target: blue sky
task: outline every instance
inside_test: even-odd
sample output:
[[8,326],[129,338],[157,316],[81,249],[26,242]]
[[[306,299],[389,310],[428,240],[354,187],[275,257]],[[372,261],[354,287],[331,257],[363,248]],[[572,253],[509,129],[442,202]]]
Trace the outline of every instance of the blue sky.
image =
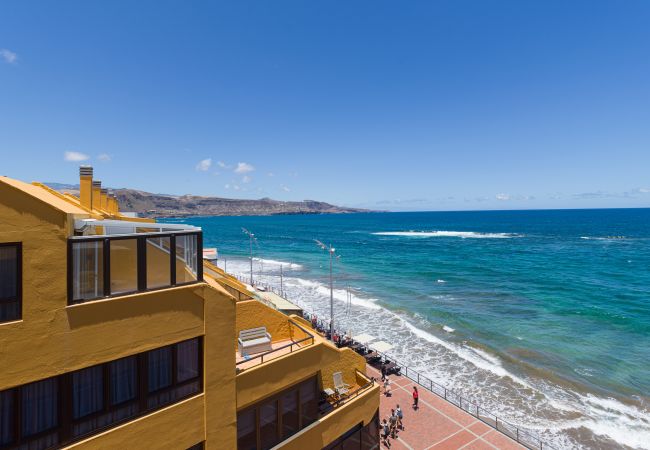
[[400,210],[427,210],[650,206],[650,1],[423,1],[372,1],[100,2],[3,1],[0,25],[0,174],[25,180],[76,182],[78,161],[95,165],[95,175],[111,187],[130,187],[154,192],[250,198],[314,199],[355,206]]

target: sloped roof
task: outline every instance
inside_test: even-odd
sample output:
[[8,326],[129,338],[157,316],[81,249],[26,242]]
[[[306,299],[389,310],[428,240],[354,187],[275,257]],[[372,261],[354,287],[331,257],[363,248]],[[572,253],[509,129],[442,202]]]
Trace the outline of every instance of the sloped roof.
[[40,187],[4,176],[0,176],[0,182],[35,198],[62,212],[71,214],[88,215],[87,211],[55,195]]

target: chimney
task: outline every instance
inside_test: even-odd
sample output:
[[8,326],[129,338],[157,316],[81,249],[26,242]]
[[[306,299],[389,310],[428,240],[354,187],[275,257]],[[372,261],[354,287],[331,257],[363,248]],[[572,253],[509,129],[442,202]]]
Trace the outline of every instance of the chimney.
[[92,209],[92,188],[93,166],[81,165],[79,169],[80,181],[80,191],[79,195],[80,201],[81,206],[88,209]]
[[117,200],[113,192],[114,191],[109,191],[107,199],[107,210],[111,215],[115,216],[118,214],[117,201]]
[[111,210],[112,214],[116,216],[119,214],[119,204],[117,198],[115,194],[111,194],[110,202]]
[[101,209],[101,181],[97,180],[93,180],[92,183],[92,209],[97,210]]
[[101,192],[101,204],[100,206],[102,210],[107,212],[109,211],[108,206],[108,189],[102,187]]

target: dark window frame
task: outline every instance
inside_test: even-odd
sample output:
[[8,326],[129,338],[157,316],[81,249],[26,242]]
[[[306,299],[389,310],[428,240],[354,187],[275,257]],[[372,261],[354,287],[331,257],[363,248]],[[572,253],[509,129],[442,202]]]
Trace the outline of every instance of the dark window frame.
[[[201,231],[193,231],[191,232],[174,232],[146,233],[123,235],[110,235],[94,237],[76,236],[68,239],[67,258],[67,280],[68,306],[104,299],[130,295],[141,292],[149,292],[203,282],[203,236]],[[102,242],[103,260],[103,295],[85,299],[73,299],[73,264],[74,244],[80,242]],[[136,240],[137,250],[136,273],[137,289],[130,291],[111,294],[110,261],[110,243],[115,240]],[[147,288],[147,239],[158,237],[170,237],[170,284],[151,288]],[[196,251],[197,255],[196,280],[180,283],[176,279],[176,236],[196,236]]]
[[15,297],[9,298],[0,298],[0,304],[6,304],[16,302],[18,303],[18,312],[17,317],[4,320],[0,320],[0,324],[13,322],[22,320],[23,292],[22,281],[23,283],[23,249],[22,242],[6,242],[0,243],[0,247],[16,247],[16,293]]
[[[317,401],[319,394],[318,374],[314,374],[284,389],[280,392],[259,401],[252,405],[246,407],[237,412],[237,415],[246,413],[252,410],[255,411],[255,426],[257,449],[264,449],[272,447],[262,447],[260,425],[261,410],[262,406],[271,402],[275,402],[277,414],[276,421],[276,426],[277,440],[274,445],[280,443],[299,432],[313,423],[313,421],[303,423],[303,403],[301,397],[300,388],[303,384],[310,383],[314,383],[315,389],[314,394]],[[283,419],[283,397],[292,390],[296,391],[298,422],[298,427],[296,431],[286,435],[284,434]]]
[[[58,433],[58,438],[55,447],[65,446],[116,427],[133,420],[200,394],[204,391],[203,373],[204,369],[204,358],[203,335],[193,338],[174,343],[160,348],[171,347],[175,356],[179,344],[187,341],[198,340],[199,371],[196,377],[182,382],[164,389],[166,391],[171,391],[182,388],[192,383],[197,383],[196,390],[161,403],[154,407],[147,407],[147,400],[150,396],[146,389],[148,372],[142,370],[148,355],[148,351],[105,362],[97,365],[86,367],[54,377],[44,379],[55,379],[57,387],[57,425],[51,428],[29,436],[22,436],[22,403],[21,399],[23,387],[42,380],[38,380],[0,392],[10,392],[13,400],[13,418],[14,416],[13,440],[4,446],[0,445],[0,449],[7,449],[30,444],[49,434]],[[98,366],[103,368],[103,409],[75,420],[72,418],[73,404],[73,397],[72,374],[78,371]],[[136,372],[137,393],[134,399],[112,405],[110,401],[111,396],[110,387],[110,364],[121,359],[136,356]],[[105,414],[109,415],[117,412],[131,402],[137,407],[132,415],[115,420],[74,436],[73,427],[99,417]],[[159,390],[152,394],[159,394],[164,390]],[[141,390],[144,384],[145,390]]]

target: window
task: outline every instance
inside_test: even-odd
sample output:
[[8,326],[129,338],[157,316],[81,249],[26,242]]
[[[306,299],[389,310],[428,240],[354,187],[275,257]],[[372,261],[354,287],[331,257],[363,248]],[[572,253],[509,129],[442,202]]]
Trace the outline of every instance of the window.
[[14,399],[15,395],[15,390],[8,390],[6,391],[0,392],[0,447],[2,447],[13,442],[14,438],[15,418],[15,403]]
[[283,395],[281,400],[282,408],[282,426],[283,428],[282,435],[286,438],[296,433],[299,429],[298,393],[298,390],[293,389]]
[[237,422],[238,450],[265,450],[271,448],[279,442],[288,438],[317,419],[318,413],[317,390],[318,382],[315,376],[292,387],[277,395],[264,400],[238,413]]
[[377,412],[368,424],[364,426],[360,423],[341,436],[326,447],[325,450],[379,450],[379,417]]
[[170,233],[150,235],[116,236],[74,236],[68,240],[68,304],[75,304],[107,297],[170,287],[202,281],[202,236],[199,231],[186,234]]
[[[43,380],[0,392],[0,449],[8,446],[33,450],[41,450],[53,447],[60,447],[103,430],[201,392],[202,359],[201,352],[201,338],[194,339]],[[177,372],[185,375],[182,381],[176,376]],[[138,386],[144,386],[143,391]]]
[[138,291],[138,243],[136,239],[115,239],[110,241],[110,290],[111,294],[123,294]]
[[278,441],[278,400],[272,400],[262,405],[260,409],[260,416],[259,420],[260,426],[260,436],[262,449],[268,449],[274,446]]
[[19,320],[22,315],[21,307],[22,287],[22,243],[0,243],[0,322]]
[[313,422],[318,419],[318,397],[317,382],[316,377],[300,384],[301,419],[302,425],[303,427]]
[[79,419],[102,410],[104,406],[103,403],[103,371],[101,366],[96,366],[77,371],[72,374],[73,413],[73,419]]

